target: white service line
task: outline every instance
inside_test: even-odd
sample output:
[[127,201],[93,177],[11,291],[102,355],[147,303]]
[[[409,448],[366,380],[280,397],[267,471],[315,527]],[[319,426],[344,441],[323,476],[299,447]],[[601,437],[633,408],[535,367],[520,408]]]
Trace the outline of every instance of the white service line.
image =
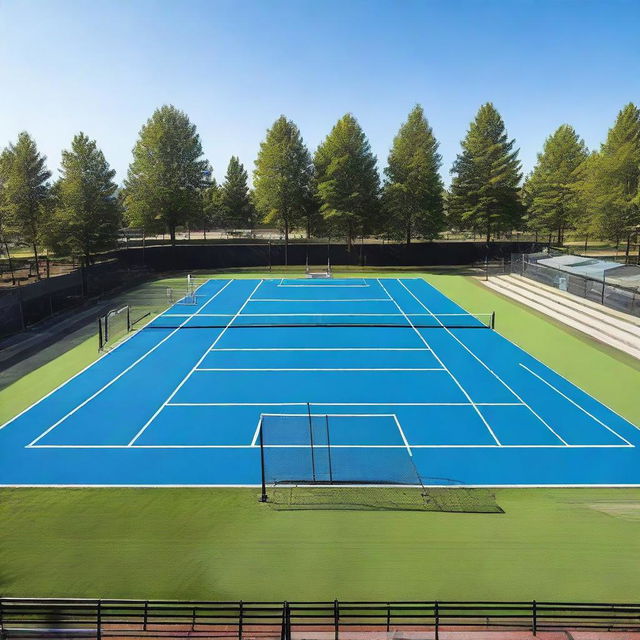
[[538,374],[522,363],[519,363],[521,367],[537,378],[556,392],[584,413],[624,442],[629,446],[634,447],[634,445],[629,441],[614,430],[575,401],[569,397],[552,384]]
[[[176,328],[140,357],[97,391],[52,425],[26,446],[26,448],[30,448],[65,420],[100,394],[157,349],[177,332],[192,317],[198,312],[190,316]],[[232,282],[230,279],[226,284],[217,291],[214,295],[210,297],[202,308],[212,300],[226,288]]]
[[[424,343],[426,346],[430,347],[433,354],[436,359],[447,372],[451,378],[465,396],[476,412],[498,446],[502,446],[502,444],[497,437],[495,433],[469,394],[462,385],[444,363],[434,350],[430,346],[420,332],[415,327],[409,318],[405,315],[406,319],[412,327],[418,336]],[[395,304],[402,313],[404,313],[398,302],[394,300]],[[379,278],[378,281],[387,294],[390,295],[386,288],[381,284]],[[399,282],[397,278],[395,282]],[[422,305],[425,309],[427,308],[423,305]]]
[[256,298],[251,301],[252,303],[271,302],[299,302],[303,303],[326,302],[390,302],[389,298],[336,298],[330,299],[310,298],[312,299],[292,298],[287,299],[283,298]]
[[244,302],[238,311],[217,336],[211,346],[205,350],[201,357],[177,386],[171,394],[129,442],[127,446],[132,446],[136,441],[144,432],[160,413],[169,403],[185,383],[204,360],[210,351],[214,348],[216,343],[220,340],[231,324],[239,315],[251,298],[253,294],[262,284],[264,280],[260,280]]
[[[515,397],[556,437],[566,446],[570,444],[558,434],[524,399],[494,371],[466,345],[449,329],[443,325],[443,329],[455,340],[470,354],[506,388]],[[398,281],[419,304],[428,312],[432,313],[426,305],[402,282],[399,279]],[[434,318],[438,318],[434,314]]]
[[197,368],[196,372],[348,372],[401,372],[405,371],[410,372],[445,371],[443,368]]
[[246,351],[250,352],[255,351],[431,351],[428,347],[397,348],[375,347],[370,347],[326,348],[322,347],[316,348],[307,348],[297,347],[289,348],[283,347],[281,348],[277,347],[275,348],[220,348],[216,349],[216,352],[227,352]]
[[[493,403],[451,402],[447,403],[433,402],[410,402],[406,403],[390,402],[370,402],[348,403],[322,402],[315,402],[315,406],[425,406],[467,406],[471,407],[476,406],[526,406],[519,402],[509,403]],[[167,406],[175,407],[208,406],[232,407],[239,406],[256,406],[260,407],[267,406],[306,406],[308,402],[187,402],[177,402],[175,403],[168,403]]]

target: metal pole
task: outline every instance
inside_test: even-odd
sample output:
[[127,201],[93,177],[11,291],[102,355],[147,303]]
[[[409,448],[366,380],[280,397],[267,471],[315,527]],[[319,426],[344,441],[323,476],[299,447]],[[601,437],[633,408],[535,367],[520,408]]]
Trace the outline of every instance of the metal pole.
[[537,604],[535,600],[532,603],[532,631],[534,636],[538,635],[537,634]]
[[266,491],[265,466],[264,453],[263,430],[263,420],[261,416],[260,420],[259,431],[259,440],[261,463],[261,493],[260,502],[268,502],[268,497]]
[[308,415],[310,449],[311,455],[312,475],[312,479],[314,483],[316,481],[315,460],[313,429],[311,410],[310,403],[307,403]]
[[329,415],[325,414],[326,434],[327,442],[327,446],[329,474],[329,482],[331,483],[333,482],[332,471],[331,447],[330,438],[330,433],[328,416]]
[[435,601],[434,606],[434,636],[435,640],[439,640],[439,605],[438,601]]

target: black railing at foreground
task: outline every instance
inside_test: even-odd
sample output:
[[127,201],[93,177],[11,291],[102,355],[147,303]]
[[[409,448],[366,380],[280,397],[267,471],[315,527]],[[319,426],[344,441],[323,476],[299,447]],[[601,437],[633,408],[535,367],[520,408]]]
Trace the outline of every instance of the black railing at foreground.
[[595,630],[640,634],[640,604],[575,603],[557,602],[456,602],[436,601],[376,602],[235,602],[170,601],[0,598],[0,634],[2,638],[133,638],[209,638],[290,640],[294,637],[312,637],[325,640],[340,640],[342,633],[352,631],[367,633],[373,638],[399,630],[422,632],[437,640],[443,630],[451,634],[473,631],[524,630],[536,633],[553,630]]

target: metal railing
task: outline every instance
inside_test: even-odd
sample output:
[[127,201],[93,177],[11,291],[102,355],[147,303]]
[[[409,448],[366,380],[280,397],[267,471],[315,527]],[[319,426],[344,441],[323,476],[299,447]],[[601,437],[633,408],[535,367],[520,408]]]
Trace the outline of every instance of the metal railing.
[[367,638],[381,637],[401,631],[414,632],[438,640],[440,634],[446,632],[451,637],[471,632],[518,630],[536,634],[546,631],[597,630],[604,632],[640,633],[640,604],[541,602],[456,602],[434,601],[377,602],[232,602],[65,599],[37,599],[1,598],[0,603],[0,637],[5,638],[136,638],[227,638],[237,640],[257,639],[290,640],[297,638],[336,640],[351,632],[364,633]]

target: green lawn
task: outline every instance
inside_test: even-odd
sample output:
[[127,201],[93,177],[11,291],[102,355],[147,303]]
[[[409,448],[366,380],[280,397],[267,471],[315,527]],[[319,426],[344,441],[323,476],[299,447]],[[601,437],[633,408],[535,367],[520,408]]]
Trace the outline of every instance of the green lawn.
[[[505,515],[455,514],[403,512],[281,512],[258,504],[256,490],[172,489],[6,489],[0,491],[0,592],[4,595],[232,599],[509,599],[629,601],[640,599],[640,489],[606,489],[500,490],[497,497]],[[496,311],[499,331],[635,423],[640,425],[640,363],[572,332],[487,290],[476,280],[447,272],[423,276],[472,312]],[[9,418],[96,357],[96,342],[91,339],[0,392],[0,423]]]

